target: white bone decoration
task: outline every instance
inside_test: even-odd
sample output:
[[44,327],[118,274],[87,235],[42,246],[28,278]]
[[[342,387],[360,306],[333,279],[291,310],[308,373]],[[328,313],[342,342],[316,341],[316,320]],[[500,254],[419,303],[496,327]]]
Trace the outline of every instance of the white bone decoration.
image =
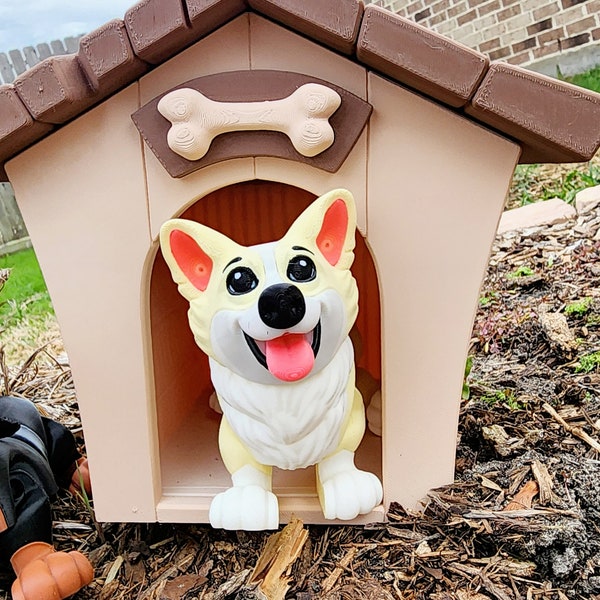
[[286,134],[297,151],[305,157],[314,157],[329,148],[334,143],[334,132],[328,120],[341,104],[341,97],[337,92],[323,85],[308,82],[300,87],[289,96],[283,99],[257,102],[222,102],[211,100],[196,90],[189,88],[181,88],[168,93],[158,102],[158,110],[172,125],[167,135],[167,141],[171,150],[190,161],[198,160],[206,154],[214,138],[220,134],[235,131],[259,130],[278,131]]

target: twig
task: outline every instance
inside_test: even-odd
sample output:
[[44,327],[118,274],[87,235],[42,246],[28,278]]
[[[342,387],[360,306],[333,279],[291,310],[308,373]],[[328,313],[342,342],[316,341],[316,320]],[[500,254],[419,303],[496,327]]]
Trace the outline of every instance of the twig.
[[543,406],[544,410],[552,416],[567,432],[583,441],[596,451],[600,453],[600,443],[584,431],[579,427],[568,424],[557,412],[550,404],[544,402]]
[[338,564],[325,580],[322,586],[323,593],[329,592],[335,585],[343,572],[353,560],[358,550],[356,547],[351,547],[342,559],[340,560]]
[[542,516],[550,516],[561,515],[580,519],[580,515],[573,511],[563,510],[548,508],[532,508],[526,509],[506,511],[496,511],[480,509],[481,510],[472,510],[461,515],[464,519],[478,519],[503,520],[510,521],[514,519],[526,518]]

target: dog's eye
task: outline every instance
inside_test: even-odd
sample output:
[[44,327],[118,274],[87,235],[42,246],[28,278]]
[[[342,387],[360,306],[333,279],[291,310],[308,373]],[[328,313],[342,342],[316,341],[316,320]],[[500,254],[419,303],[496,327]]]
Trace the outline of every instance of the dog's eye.
[[226,281],[228,292],[233,295],[240,295],[248,293],[257,287],[258,283],[258,279],[252,270],[247,267],[238,267],[230,272]]
[[309,257],[300,255],[291,259],[287,268],[287,276],[291,281],[298,282],[306,282],[314,280],[316,276],[316,268],[314,262]]

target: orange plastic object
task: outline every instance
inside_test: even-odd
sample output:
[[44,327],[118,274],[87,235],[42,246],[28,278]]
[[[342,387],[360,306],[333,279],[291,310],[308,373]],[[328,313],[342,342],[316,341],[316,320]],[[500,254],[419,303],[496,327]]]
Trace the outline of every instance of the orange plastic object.
[[83,587],[91,582],[93,578],[93,568],[86,557],[78,551],[64,552],[56,552],[52,545],[42,542],[33,542],[21,548],[12,556],[11,563],[17,576],[11,590],[13,600],[61,600],[74,594]]
[[82,458],[77,461],[76,467],[71,478],[71,483],[68,490],[73,494],[82,494],[82,484],[86,494],[90,499],[92,496],[92,492],[91,481],[88,462],[88,458]]

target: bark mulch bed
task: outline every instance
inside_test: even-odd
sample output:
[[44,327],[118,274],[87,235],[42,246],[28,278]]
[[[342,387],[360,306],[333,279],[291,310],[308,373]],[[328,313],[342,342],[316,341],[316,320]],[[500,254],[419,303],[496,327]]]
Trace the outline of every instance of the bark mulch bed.
[[[202,525],[96,523],[85,503],[65,492],[55,501],[55,542],[62,549],[79,549],[87,553],[96,568],[96,580],[75,599],[213,600],[267,598],[314,599],[398,599],[469,600],[600,599],[600,353],[600,261],[600,210],[580,217],[578,221],[497,237],[475,321],[460,421],[455,482],[428,494],[421,513],[391,505],[388,522],[362,527],[289,526],[277,539],[269,533],[224,532]],[[21,366],[7,366],[0,356],[0,390],[35,399],[41,410],[72,428],[83,442],[71,374],[66,359],[43,348]],[[10,573],[0,575],[0,600],[9,599]]]

